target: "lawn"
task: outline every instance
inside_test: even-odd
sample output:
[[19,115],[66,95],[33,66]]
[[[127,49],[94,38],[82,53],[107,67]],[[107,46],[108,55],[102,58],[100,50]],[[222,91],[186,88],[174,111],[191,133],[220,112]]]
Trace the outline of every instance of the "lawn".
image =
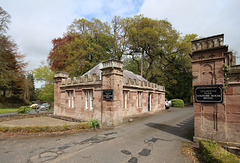
[[0,108],[0,113],[6,113],[15,112],[20,108]]

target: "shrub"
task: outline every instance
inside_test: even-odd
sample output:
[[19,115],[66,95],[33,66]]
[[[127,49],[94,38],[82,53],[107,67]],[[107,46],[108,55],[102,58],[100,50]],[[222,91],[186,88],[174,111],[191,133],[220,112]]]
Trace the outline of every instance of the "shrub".
[[97,119],[94,119],[90,120],[90,126],[94,128],[95,128],[95,129],[100,127],[100,124],[98,120]]
[[17,110],[17,113],[20,114],[25,114],[29,113],[29,112],[31,108],[27,106],[22,106],[18,109],[20,110]]
[[171,100],[172,102],[172,106],[175,107],[184,107],[184,101],[180,99],[173,99]]
[[201,151],[203,155],[204,160],[208,163],[213,163],[211,162],[220,163],[229,162],[234,163],[238,163],[240,161],[236,155],[230,153],[227,151],[222,147],[218,144],[212,141],[208,140],[203,140],[199,142],[199,146]]

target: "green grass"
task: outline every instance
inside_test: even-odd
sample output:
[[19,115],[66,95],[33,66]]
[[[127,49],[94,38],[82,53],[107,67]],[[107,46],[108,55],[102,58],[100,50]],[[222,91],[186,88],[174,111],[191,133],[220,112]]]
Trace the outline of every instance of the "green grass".
[[11,127],[1,126],[0,124],[0,134],[1,132],[4,133],[8,132],[19,133],[31,133],[48,132],[56,132],[61,131],[74,130],[87,129],[92,128],[92,127],[89,122],[81,122],[77,124],[69,125],[65,124],[60,126],[50,126],[46,125],[40,126],[17,126]]
[[20,108],[0,108],[0,113],[8,113],[15,112]]
[[203,155],[204,160],[208,163],[238,163],[240,162],[239,158],[235,155],[227,151],[222,147],[218,144],[212,141],[208,140],[202,140],[199,142],[199,146],[201,151]]

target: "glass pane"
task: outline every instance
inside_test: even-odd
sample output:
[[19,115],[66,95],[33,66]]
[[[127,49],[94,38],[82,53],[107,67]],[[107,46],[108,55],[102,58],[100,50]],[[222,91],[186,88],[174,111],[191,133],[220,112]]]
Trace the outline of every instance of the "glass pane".
[[93,109],[93,91],[91,89],[90,94],[90,109]]

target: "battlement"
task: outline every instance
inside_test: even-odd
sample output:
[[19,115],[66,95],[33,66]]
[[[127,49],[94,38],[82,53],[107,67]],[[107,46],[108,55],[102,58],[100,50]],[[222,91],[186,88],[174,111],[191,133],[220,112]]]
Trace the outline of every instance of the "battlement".
[[[93,85],[98,84],[96,85],[102,84],[102,80],[101,75],[100,73],[90,75],[86,75],[78,77],[67,78],[69,74],[65,73],[57,73],[56,75],[55,73],[55,78],[59,77],[63,78],[61,81],[61,87],[71,86],[80,85]],[[161,91],[165,91],[165,87],[163,86],[158,85],[154,83],[142,81],[134,79],[128,79],[123,77],[123,86],[126,87],[136,88],[145,89],[151,89]]]
[[142,81],[134,79],[131,79],[123,78],[123,86],[126,87],[132,87],[144,89],[151,89],[161,91],[165,91],[165,87],[163,86],[158,85],[154,83]]
[[87,75],[78,77],[74,77],[65,79],[62,79],[62,84],[60,85],[64,86],[68,86],[82,84],[90,84],[92,85],[97,84],[101,84],[101,76],[100,76],[101,74],[99,73],[97,74]]
[[69,76],[70,75],[66,72],[57,72],[56,74],[55,72],[54,78],[68,78]]
[[122,69],[123,67],[123,63],[121,61],[115,60],[107,60],[109,61],[102,62],[103,67],[101,68],[103,69],[111,67],[116,68]]
[[224,46],[223,44],[224,40],[224,34],[220,34],[222,35],[217,35],[209,37],[196,40],[192,41],[192,52],[198,51],[200,50],[204,50],[212,48]]

